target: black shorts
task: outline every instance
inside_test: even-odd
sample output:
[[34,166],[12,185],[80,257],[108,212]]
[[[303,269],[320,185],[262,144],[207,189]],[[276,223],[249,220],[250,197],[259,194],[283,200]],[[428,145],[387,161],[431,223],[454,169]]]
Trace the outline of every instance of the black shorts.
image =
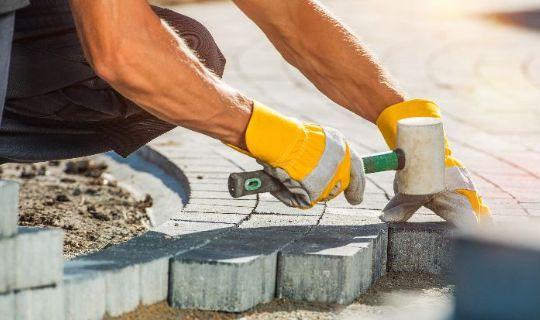
[[[171,130],[174,126],[156,118],[122,96],[96,75],[85,60],[66,0],[45,1],[48,8],[29,7],[17,12],[6,101],[0,131],[0,162],[31,162],[78,157],[113,150],[123,156],[128,155],[159,135]],[[197,21],[170,10],[154,7],[154,11],[180,35],[206,66],[216,74],[222,76],[225,64],[225,59],[208,30]],[[55,8],[49,7],[56,1]],[[44,18],[45,13],[53,16]]]

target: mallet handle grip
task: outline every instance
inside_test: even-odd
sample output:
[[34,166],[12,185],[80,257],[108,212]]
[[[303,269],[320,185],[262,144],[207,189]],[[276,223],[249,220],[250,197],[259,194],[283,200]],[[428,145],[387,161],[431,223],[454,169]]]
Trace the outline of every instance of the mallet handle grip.
[[[248,195],[269,192],[275,192],[282,188],[282,185],[279,181],[262,170],[256,171],[231,173],[228,180],[228,186],[229,192],[233,198],[236,198]],[[405,158],[404,154],[400,149],[376,154],[364,157],[362,159],[364,166],[364,170],[366,174],[385,171],[396,170],[401,170],[405,164]]]

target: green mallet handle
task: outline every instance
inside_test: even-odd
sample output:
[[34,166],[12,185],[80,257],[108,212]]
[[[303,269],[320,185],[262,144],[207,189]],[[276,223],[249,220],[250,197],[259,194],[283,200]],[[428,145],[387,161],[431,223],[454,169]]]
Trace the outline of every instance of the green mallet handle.
[[[228,180],[228,186],[229,192],[234,199],[242,196],[268,192],[274,192],[280,190],[283,186],[279,181],[262,170],[257,171],[245,172],[231,173]],[[362,158],[365,173],[368,174],[378,172],[403,169],[405,162],[405,154],[399,149],[395,150],[376,154],[368,156]]]

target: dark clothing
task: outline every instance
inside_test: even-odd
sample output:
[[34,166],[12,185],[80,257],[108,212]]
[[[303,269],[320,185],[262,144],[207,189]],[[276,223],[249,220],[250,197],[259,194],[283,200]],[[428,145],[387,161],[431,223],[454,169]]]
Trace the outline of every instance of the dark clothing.
[[29,0],[2,0],[0,3],[0,14],[3,14],[12,12],[21,8],[28,5],[29,4]]
[[8,74],[11,52],[13,30],[14,28],[14,12],[6,13],[0,15],[0,120],[2,116],[3,106],[6,94],[7,85],[8,79]]
[[[31,6],[17,12],[15,34],[12,52],[6,103],[0,131],[0,162],[29,162],[76,157],[114,150],[122,156],[126,156],[156,137],[174,128],[174,126],[156,118],[122,96],[96,75],[85,59],[77,36],[66,0],[33,0]],[[225,60],[207,29],[195,20],[166,9],[154,8],[155,12],[177,32],[197,54],[206,66],[221,76],[224,70]]]

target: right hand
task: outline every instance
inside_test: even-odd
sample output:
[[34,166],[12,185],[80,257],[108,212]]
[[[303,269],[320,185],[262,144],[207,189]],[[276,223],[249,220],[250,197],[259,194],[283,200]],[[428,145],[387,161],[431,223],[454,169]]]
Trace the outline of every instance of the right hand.
[[322,127],[318,125],[302,123],[296,119],[285,117],[271,109],[255,102],[252,115],[246,131],[246,143],[249,154],[258,160],[263,166],[265,172],[279,180],[285,188],[271,194],[288,206],[306,209],[312,207],[318,202],[330,200],[344,191],[347,201],[351,204],[356,205],[362,203],[365,184],[365,175],[362,161],[350,147],[341,133],[335,129]]

